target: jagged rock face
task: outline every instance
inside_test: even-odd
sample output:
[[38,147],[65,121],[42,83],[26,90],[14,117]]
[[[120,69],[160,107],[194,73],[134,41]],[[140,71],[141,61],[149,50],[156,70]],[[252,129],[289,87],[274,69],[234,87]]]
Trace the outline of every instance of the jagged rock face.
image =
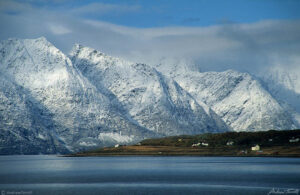
[[188,72],[184,74],[178,74],[173,77],[183,88],[195,97],[198,101],[202,101],[212,108],[234,131],[256,131],[270,129],[293,129],[298,127],[293,121],[291,116],[262,86],[258,81],[246,73],[241,73],[229,70],[231,71],[219,72],[206,72],[202,73],[198,72]]
[[174,80],[167,78],[153,68],[143,64],[136,64],[128,62],[115,58],[107,56],[93,49],[76,45],[70,55],[72,61],[74,65],[89,81],[95,85],[98,90],[105,92],[115,104],[122,108],[140,125],[155,132],[160,135],[193,134],[207,132],[220,132],[228,129],[224,122],[215,115],[215,118],[208,115],[200,104],[189,94],[180,87]]

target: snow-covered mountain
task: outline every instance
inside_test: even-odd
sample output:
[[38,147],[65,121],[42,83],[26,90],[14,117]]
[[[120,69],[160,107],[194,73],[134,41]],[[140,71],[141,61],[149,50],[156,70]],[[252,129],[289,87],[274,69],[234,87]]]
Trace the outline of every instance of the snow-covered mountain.
[[270,68],[261,74],[259,76],[268,90],[279,102],[282,106],[292,114],[295,122],[300,126],[300,67],[297,68],[293,67],[287,68],[282,67],[278,66]]
[[0,43],[0,154],[35,153],[64,153],[102,146],[133,143],[145,138],[170,135],[187,134],[197,134],[206,132],[239,131],[255,131],[273,129],[291,129],[299,127],[297,120],[298,112],[297,103],[286,104],[289,99],[285,98],[276,91],[278,78],[269,77],[259,80],[246,73],[240,73],[235,71],[217,72],[206,72],[192,71],[185,67],[174,67],[170,69],[160,66],[155,68],[144,64],[134,63],[106,55],[91,48],[75,45],[69,55],[64,54],[44,38],[36,39],[9,39]]
[[0,74],[0,148],[0,154],[37,153],[56,153],[57,151],[64,152],[68,152],[68,150],[64,144],[56,135],[55,131],[53,131],[55,125],[51,118],[50,113],[39,104],[31,97],[29,92],[23,87],[16,84],[9,78],[2,74]]
[[[56,139],[61,143],[69,150],[78,150],[88,146],[98,146],[112,144],[118,142],[131,142],[142,139],[145,137],[154,135],[151,131],[138,125],[116,107],[112,105],[109,98],[94,87],[72,64],[69,58],[43,38],[32,40],[19,40],[15,39],[2,42],[0,48],[1,57],[0,62],[1,65],[0,70],[1,74],[10,79],[13,83],[21,88],[26,92],[26,96],[19,94],[23,99],[18,101],[31,102],[38,110],[34,109],[30,106],[30,114],[24,114],[23,109],[11,108],[13,112],[8,114],[14,115],[18,114],[30,117],[40,118],[39,114],[43,116],[42,126],[48,126],[52,133],[49,139]],[[0,114],[1,118],[7,117],[9,108],[3,102],[8,98],[10,93],[19,92],[20,90],[11,91],[6,88],[7,83],[3,83],[4,93],[0,100],[3,106],[2,110]],[[31,124],[22,126],[23,119],[22,118],[8,118],[8,123],[17,123],[28,132],[37,131],[35,124]],[[16,147],[7,143],[8,137],[3,136],[1,140],[1,148]],[[6,135],[5,129],[12,132],[18,130],[14,128],[8,128],[5,123],[1,123],[1,132]],[[50,152],[66,152],[55,146],[56,150]],[[22,139],[29,141],[25,135]],[[43,152],[45,151],[34,150],[33,152]],[[30,144],[24,144],[22,153],[24,148]],[[18,102],[13,101],[13,105]],[[44,137],[47,138],[47,136],[40,134]]]
[[207,108],[202,107],[203,103],[199,101],[199,103],[188,93],[181,88],[174,80],[167,78],[156,70],[144,64],[131,63],[115,58],[106,55],[93,49],[76,45],[70,55],[72,61],[74,65],[87,79],[93,83],[96,88],[109,96],[114,105],[123,108],[125,114],[130,116],[140,125],[162,136],[168,135],[187,134],[193,134],[207,132],[219,132],[229,129],[226,125],[212,110],[206,111]]
[[257,79],[246,73],[241,73],[231,70],[223,72],[204,72],[202,73],[193,71],[189,71],[179,74],[173,74],[173,78],[198,101],[202,101],[206,104],[222,118],[226,124],[236,131],[256,131],[270,129],[293,129],[297,127],[292,118],[291,114],[278,103],[277,100],[272,97],[264,88]]
[[0,103],[1,107],[0,114],[0,129],[1,133],[0,148],[0,153],[53,153],[80,150],[87,147],[96,147],[118,143],[124,144],[136,142],[147,137],[182,134],[194,134],[206,132],[216,132],[229,130],[226,124],[212,111],[201,106],[190,94],[185,91],[174,81],[164,76],[154,69],[142,64],[134,64],[104,55],[92,49],[75,46],[71,56],[72,60],[56,48],[44,38],[37,39],[11,39],[0,43],[0,58],[1,90]]

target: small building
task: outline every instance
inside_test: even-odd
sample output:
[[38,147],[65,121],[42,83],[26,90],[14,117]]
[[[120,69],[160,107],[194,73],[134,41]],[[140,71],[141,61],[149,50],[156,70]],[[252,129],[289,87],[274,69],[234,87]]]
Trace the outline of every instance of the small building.
[[273,140],[274,139],[269,139],[269,142],[272,142]]
[[196,143],[198,144],[192,144],[192,147],[196,147],[201,145],[201,143]]
[[207,146],[210,144],[203,142],[202,143],[200,142],[196,144],[192,144],[192,147]]
[[299,142],[299,138],[294,138],[294,137],[288,141],[291,143],[294,143]]
[[178,138],[178,142],[182,142],[182,141],[181,137],[179,140]]
[[229,141],[225,144],[228,146],[231,146],[235,143],[233,141]]
[[256,146],[252,147],[251,148],[252,151],[259,151],[260,150],[260,146],[257,144]]
[[113,147],[117,148],[121,145],[117,144]]

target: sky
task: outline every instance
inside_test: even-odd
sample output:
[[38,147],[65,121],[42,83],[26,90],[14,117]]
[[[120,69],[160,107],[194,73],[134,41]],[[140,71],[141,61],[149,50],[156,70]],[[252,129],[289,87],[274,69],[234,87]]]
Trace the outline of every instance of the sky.
[[239,71],[256,72],[276,66],[280,66],[288,68],[300,68],[300,0],[294,0],[163,0],[152,1],[148,0],[105,0],[101,1],[89,0],[82,1],[73,0],[0,0],[0,40],[11,38],[37,38],[42,36],[67,54],[75,43],[94,48],[110,55],[120,57],[131,61],[145,63],[153,65],[158,64],[164,64],[168,66],[187,64],[201,71],[223,71],[229,69],[234,69]]

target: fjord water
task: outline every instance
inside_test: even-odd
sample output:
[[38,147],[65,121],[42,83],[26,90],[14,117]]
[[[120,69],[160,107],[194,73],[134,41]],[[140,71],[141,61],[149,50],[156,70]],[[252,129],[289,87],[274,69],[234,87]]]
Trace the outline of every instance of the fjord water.
[[292,158],[224,157],[76,157],[64,157],[40,155],[34,156],[0,156],[0,191],[5,194],[13,193],[34,194],[268,194],[273,188],[282,190],[293,189],[300,189],[300,158]]

